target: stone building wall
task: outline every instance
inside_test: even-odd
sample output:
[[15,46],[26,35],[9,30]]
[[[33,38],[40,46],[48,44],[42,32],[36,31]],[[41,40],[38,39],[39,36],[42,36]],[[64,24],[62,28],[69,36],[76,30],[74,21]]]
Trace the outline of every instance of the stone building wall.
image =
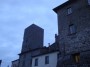
[[[88,0],[72,0],[68,1],[61,5],[55,8],[54,10],[57,14],[58,20],[58,25],[59,41],[59,45],[60,49],[59,47],[62,56],[61,59],[61,61],[59,59],[59,63],[60,62],[62,61],[65,65],[66,64],[66,66],[64,67],[77,67],[77,63],[76,66],[73,66],[74,62],[73,59],[72,55],[78,53],[80,53],[80,62],[79,66],[81,64],[82,66],[80,67],[87,67],[87,65],[85,66],[82,65],[85,64],[90,64],[90,56],[89,58],[90,54],[90,5],[88,4]],[[69,24],[70,26],[70,24],[74,24],[76,29],[76,33],[72,34],[70,34]],[[72,10],[72,13],[71,14],[67,14],[68,7],[69,8],[73,9]],[[72,66],[68,66],[67,64],[71,65],[73,65]]]
[[[76,48],[80,47],[83,46],[81,47],[85,46],[83,42],[86,41],[89,43],[89,39],[90,35],[89,37],[90,29],[90,22],[89,24],[90,20],[90,5],[89,7],[86,0],[79,0],[75,2],[69,5],[68,5],[65,7],[59,10],[58,9],[57,15],[58,13],[58,29],[60,41],[60,46],[61,50],[65,48],[66,54],[67,53],[68,53],[75,50],[76,52]],[[69,26],[70,24],[74,24],[76,27],[76,34],[71,35],[70,33],[69,35]],[[71,7],[72,9],[72,14],[68,15],[67,12],[67,8],[68,8]],[[64,46],[65,44],[65,47]]]

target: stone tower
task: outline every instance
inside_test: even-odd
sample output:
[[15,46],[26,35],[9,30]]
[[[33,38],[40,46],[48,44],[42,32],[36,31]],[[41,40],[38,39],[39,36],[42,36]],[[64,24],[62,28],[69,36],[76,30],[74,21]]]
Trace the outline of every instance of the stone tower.
[[[78,63],[82,65],[83,67],[83,64],[90,64],[90,56],[89,58],[90,54],[90,0],[68,0],[68,1],[57,7],[53,9],[57,14],[58,18],[58,28],[59,38],[59,42],[60,46],[59,44],[61,54],[62,56],[62,62],[59,60],[62,64],[66,64],[66,66],[65,67],[67,67],[67,65],[72,64],[74,64]],[[84,67],[86,67],[85,65]]]
[[33,50],[34,49],[43,47],[43,43],[44,33],[44,29],[43,29],[38,26],[34,24],[32,24],[32,25],[26,28],[24,34],[23,43],[22,48],[22,52],[28,51],[29,50]]
[[23,41],[21,54],[20,52],[19,57],[19,67],[31,67],[32,63],[32,56],[34,56],[40,54],[40,52],[41,50],[39,49],[43,48],[43,43],[44,33],[44,29],[43,29],[38,26],[34,24],[31,25],[25,29]]

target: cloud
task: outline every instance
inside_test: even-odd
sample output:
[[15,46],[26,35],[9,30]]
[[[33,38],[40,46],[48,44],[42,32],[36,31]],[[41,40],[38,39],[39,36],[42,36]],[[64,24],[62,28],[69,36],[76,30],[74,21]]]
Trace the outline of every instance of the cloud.
[[48,42],[53,43],[54,41],[54,34],[57,33],[57,17],[55,13],[54,13],[52,9],[58,5],[62,4],[60,3],[67,1],[65,0],[0,0],[0,54],[1,52],[0,57],[0,59],[4,60],[3,61],[2,67],[6,67],[7,65],[11,64],[11,61],[18,58],[18,55],[16,54],[20,53],[21,48],[23,39],[23,35],[24,31],[25,28],[33,23],[34,23],[41,27],[45,29],[45,39],[44,37],[45,41],[44,43],[46,46]]

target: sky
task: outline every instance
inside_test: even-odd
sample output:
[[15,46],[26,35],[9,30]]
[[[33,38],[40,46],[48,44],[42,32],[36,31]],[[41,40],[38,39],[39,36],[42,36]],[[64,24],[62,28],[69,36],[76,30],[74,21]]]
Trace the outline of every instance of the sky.
[[59,33],[58,32],[57,29],[58,31],[57,20],[57,15],[52,9],[66,1],[68,0],[0,0],[0,59],[4,60],[2,62],[2,66],[0,67],[7,67],[9,64],[10,66],[11,67],[11,61],[15,60],[19,58],[18,54],[21,52],[22,43],[23,39],[24,29],[30,25],[34,23],[35,24],[39,26],[44,29],[44,45],[47,46],[48,46],[48,43],[53,43],[55,39],[55,34]]

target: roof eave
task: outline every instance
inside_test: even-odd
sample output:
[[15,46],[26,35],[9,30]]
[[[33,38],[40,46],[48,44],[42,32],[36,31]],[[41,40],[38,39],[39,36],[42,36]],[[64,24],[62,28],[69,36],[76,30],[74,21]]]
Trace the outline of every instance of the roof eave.
[[59,10],[72,3],[78,1],[76,0],[69,0],[64,3],[60,5],[53,9],[53,10],[56,14],[58,11]]
[[69,1],[66,1],[66,2],[58,6],[53,9],[53,10],[56,14],[58,10],[64,8],[62,7],[66,6]]

